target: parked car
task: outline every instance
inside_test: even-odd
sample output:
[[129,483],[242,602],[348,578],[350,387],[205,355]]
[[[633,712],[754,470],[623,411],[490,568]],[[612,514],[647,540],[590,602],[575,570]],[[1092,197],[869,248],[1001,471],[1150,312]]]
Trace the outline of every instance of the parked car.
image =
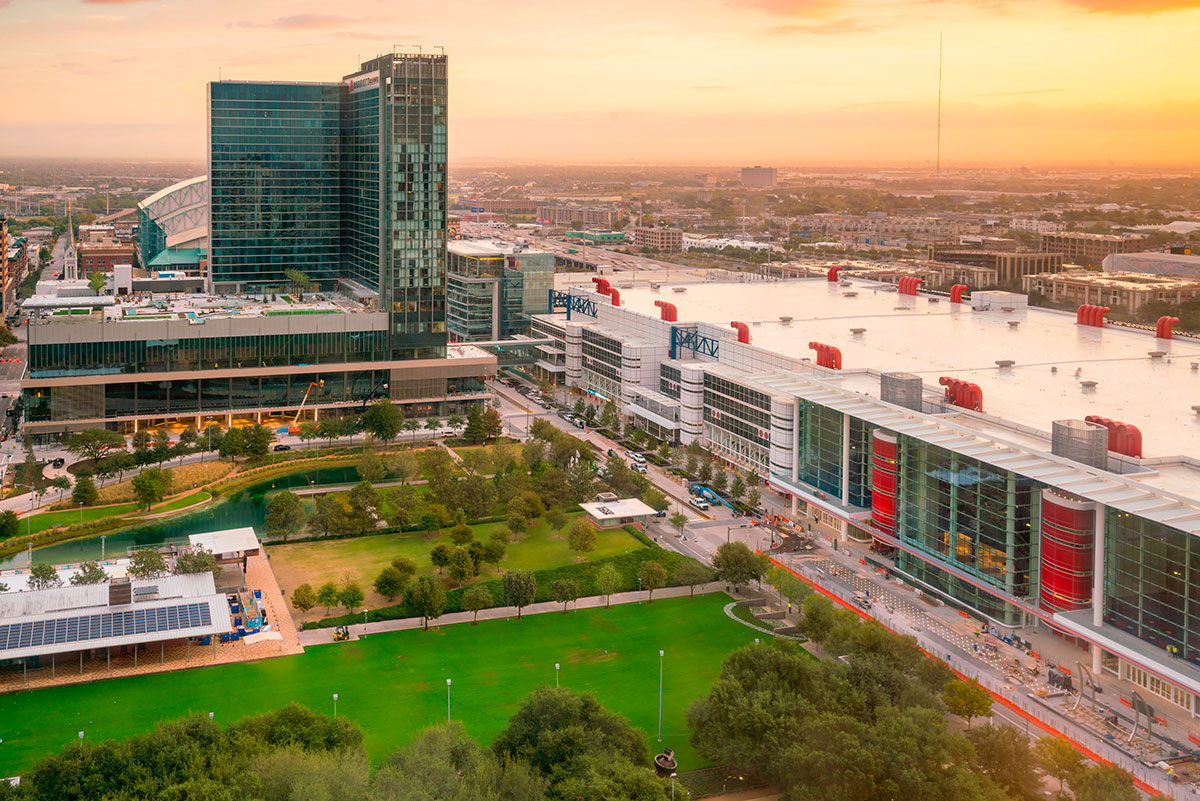
[[611,448],[607,450],[607,456],[612,457],[617,455],[616,451],[615,450]]
[[688,503],[695,508],[704,511],[710,510],[709,503],[705,500],[697,496],[690,496]]
[[65,459],[61,457],[52,460],[51,465],[54,469],[63,468],[65,464]]
[[641,454],[632,450],[626,450],[626,456],[632,460],[637,463],[645,463],[646,460],[644,455]]
[[277,452],[285,451],[289,451],[293,448],[289,445],[285,444],[278,444],[273,447],[273,450]]
[[638,473],[645,474],[647,473],[647,466],[642,463],[636,463],[631,465],[631,470]]

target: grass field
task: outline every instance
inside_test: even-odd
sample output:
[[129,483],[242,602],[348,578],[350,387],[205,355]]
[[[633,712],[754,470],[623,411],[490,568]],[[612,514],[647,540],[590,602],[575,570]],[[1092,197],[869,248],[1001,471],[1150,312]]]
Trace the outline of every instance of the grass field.
[[[276,578],[288,598],[295,587],[307,582],[315,589],[324,582],[333,581],[340,584],[346,576],[358,579],[366,595],[365,604],[370,609],[393,603],[375,593],[371,585],[380,571],[399,555],[407,556],[415,561],[422,572],[434,571],[428,554],[438,543],[451,543],[447,532],[440,538],[426,539],[423,533],[403,535],[385,534],[345,539],[269,546],[268,551]],[[501,570],[518,569],[537,570],[571,563],[578,560],[578,555],[569,549],[565,536],[552,531],[541,519],[523,535],[521,541],[509,544],[507,558],[501,562]],[[599,532],[596,550],[588,554],[589,560],[635,550],[644,546],[622,529]],[[318,607],[305,614],[293,609],[293,618],[299,621],[317,620],[327,615],[324,607]],[[504,523],[474,525],[477,540],[485,541]],[[498,575],[491,565],[485,565],[478,580],[487,580]]]
[[[40,513],[20,521],[19,534],[35,533],[61,525],[66,526],[81,523],[81,511],[77,508],[52,512]],[[135,507],[131,502],[109,506],[85,508],[82,511],[82,521],[87,522],[130,512]]]
[[756,633],[722,614],[726,596],[717,594],[561,614],[553,613],[444,628],[428,632],[417,630],[372,635],[357,642],[313,647],[298,656],[32,691],[0,696],[3,744],[0,748],[0,776],[17,775],[44,754],[77,742],[76,733],[82,730],[90,743],[146,731],[157,721],[212,711],[220,723],[296,701],[323,713],[332,713],[332,693],[339,693],[338,713],[363,727],[368,754],[375,763],[424,727],[446,720],[446,679],[451,678],[451,715],[473,735],[487,742],[499,732],[530,690],[555,681],[554,663],[561,663],[561,686],[594,693],[600,702],[646,732],[651,747],[657,751],[659,650],[663,648],[663,746],[675,748],[681,772],[704,766],[688,742],[685,715],[688,705],[709,689],[727,652],[752,642]]
[[201,491],[177,498],[167,503],[156,506],[150,510],[152,514],[180,510],[203,502],[208,500],[212,497],[209,492],[201,490]]

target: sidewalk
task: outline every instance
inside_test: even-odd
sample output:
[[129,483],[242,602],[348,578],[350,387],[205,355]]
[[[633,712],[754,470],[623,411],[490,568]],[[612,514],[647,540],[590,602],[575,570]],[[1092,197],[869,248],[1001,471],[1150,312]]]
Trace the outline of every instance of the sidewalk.
[[[422,618],[406,618],[394,620],[354,624],[350,626],[351,640],[356,640],[365,635],[422,628]],[[303,647],[332,643],[335,627],[299,631],[299,643]],[[475,616],[471,611],[446,614],[429,622],[431,627],[473,622]],[[524,607],[521,612],[522,616],[557,612],[562,613],[563,603],[550,601],[537,603]],[[513,606],[487,608],[480,611],[478,617],[480,621],[515,617],[518,610]],[[646,602],[648,592],[641,590],[613,594],[610,599],[612,605]],[[568,611],[603,607],[607,604],[604,596],[588,596],[567,605]],[[686,597],[691,594],[688,587],[671,587],[654,590],[654,598]],[[697,595],[724,591],[725,583],[713,582],[696,588]]]

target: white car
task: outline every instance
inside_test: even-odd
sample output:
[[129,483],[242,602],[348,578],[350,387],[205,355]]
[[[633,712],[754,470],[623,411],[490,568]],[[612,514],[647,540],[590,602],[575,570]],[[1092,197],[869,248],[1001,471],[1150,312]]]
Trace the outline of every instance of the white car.
[[688,502],[690,505],[700,510],[705,511],[709,510],[709,503],[701,497],[695,496],[691,496]]
[[630,450],[627,450],[625,455],[636,463],[640,464],[644,464],[646,460],[643,454]]
[[638,473],[645,474],[647,473],[647,466],[642,463],[635,463],[631,466],[631,470]]

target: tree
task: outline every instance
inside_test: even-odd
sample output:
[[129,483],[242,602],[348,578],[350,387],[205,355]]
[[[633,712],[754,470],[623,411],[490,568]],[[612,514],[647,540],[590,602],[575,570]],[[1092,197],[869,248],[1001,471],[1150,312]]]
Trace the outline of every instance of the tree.
[[297,436],[303,442],[309,442],[320,438],[321,435],[318,424],[311,421],[305,421],[300,423]]
[[231,428],[223,437],[219,447],[219,456],[222,458],[229,458],[236,463],[237,457],[244,454],[246,445],[245,436],[241,428]]
[[483,412],[479,404],[473,404],[469,410],[467,415],[466,424],[462,434],[462,439],[470,443],[481,443],[487,438],[487,433],[483,416]]
[[676,528],[680,537],[682,537],[684,531],[689,521],[688,517],[681,512],[676,512],[671,515],[669,519],[670,524]]
[[648,487],[643,493],[641,500],[657,512],[664,512],[668,510],[670,506],[670,501],[664,493],[653,487]]
[[460,584],[464,583],[475,575],[475,565],[466,547],[458,546],[452,549],[447,569],[448,574],[452,579]]
[[595,549],[598,538],[596,527],[586,515],[581,515],[572,520],[568,533],[568,544],[571,549],[582,555]]
[[490,591],[483,584],[478,584],[469,588],[464,594],[462,600],[463,607],[465,610],[473,613],[473,626],[477,623],[478,612],[491,606],[494,602]]
[[153,433],[153,444],[152,448],[153,460],[160,465],[170,457],[172,450],[172,446],[169,434],[165,431],[161,429],[156,429]]
[[347,581],[339,591],[337,597],[339,604],[347,610],[347,612],[353,614],[362,603],[364,599],[364,594],[358,583],[353,581]]
[[1043,797],[1040,788],[1043,779],[1038,772],[1029,768],[1036,761],[1027,736],[1010,726],[996,726],[986,724],[967,732],[967,737],[974,746],[979,769],[1005,790],[1011,797],[1025,801],[1040,801]]
[[751,509],[758,509],[761,502],[759,490],[755,488],[750,488],[746,496],[745,505]]
[[292,605],[297,609],[305,613],[311,610],[317,604],[317,598],[310,584],[304,583],[295,588],[292,594]]
[[196,443],[198,436],[197,430],[191,426],[187,426],[180,434],[179,441],[179,445],[186,449],[190,449]]
[[125,448],[126,440],[119,432],[106,429],[88,429],[69,436],[66,444],[67,450],[83,459],[98,461],[111,448]]
[[493,564],[498,571],[500,562],[505,558],[507,549],[505,543],[500,539],[493,537],[483,544],[483,552],[482,557],[484,562]]
[[379,481],[387,473],[383,461],[377,453],[372,449],[367,449],[361,457],[356,467],[356,471],[362,480],[372,482]]
[[118,481],[122,478],[124,472],[130,470],[136,466],[136,459],[134,454],[124,451],[118,451],[107,458],[111,461],[112,467],[116,470]]
[[88,279],[89,287],[93,293],[98,295],[107,283],[107,279],[103,273],[99,272],[92,272]]
[[566,614],[568,604],[577,600],[580,594],[580,589],[578,585],[575,581],[568,579],[560,579],[553,582],[551,586],[551,594],[555,601],[563,603],[564,606],[563,613]]
[[413,434],[413,439],[415,442],[415,433],[421,429],[421,422],[415,418],[408,418],[403,421],[401,426],[403,430]]
[[161,501],[169,490],[170,476],[158,467],[145,469],[131,480],[135,498],[138,504],[148,509],[153,505]]
[[473,528],[462,519],[451,528],[449,534],[451,541],[460,546],[465,546],[475,539]]
[[332,495],[317,495],[313,501],[313,512],[308,521],[308,525],[314,534],[328,536],[341,531],[345,528],[345,521],[346,515],[344,507],[338,498]]
[[1072,776],[1083,767],[1084,761],[1082,756],[1075,747],[1064,739],[1051,735],[1039,738],[1034,747],[1034,752],[1040,764],[1045,772],[1059,781],[1060,792],[1062,791],[1064,780]]
[[199,444],[207,451],[219,450],[224,437],[224,433],[220,425],[214,422],[207,425],[198,441]]
[[767,573],[767,578],[771,585],[784,597],[798,608],[811,591],[808,584],[786,569],[773,567]]
[[395,439],[404,427],[405,417],[403,409],[388,398],[381,398],[373,403],[364,414],[362,420],[364,429],[385,443],[389,443]]
[[0,513],[0,541],[19,535],[19,519],[15,512],[11,510],[6,510]]
[[836,616],[830,599],[819,593],[813,593],[803,600],[803,614],[800,627],[804,634],[818,644],[825,643],[836,622]]
[[71,585],[92,585],[105,583],[109,580],[109,576],[99,565],[97,561],[93,560],[89,560],[81,563],[78,570],[70,578]]
[[717,470],[713,477],[711,485],[712,489],[721,494],[724,494],[728,486],[729,479],[727,473],[723,470]]
[[521,620],[521,611],[523,607],[533,602],[536,595],[536,579],[528,570],[511,570],[503,576],[502,583],[503,598],[505,605],[517,607],[517,617]]
[[611,603],[611,595],[618,591],[622,584],[622,578],[618,570],[610,563],[605,563],[596,574],[595,581],[596,587],[600,594],[604,595],[606,599],[606,608],[610,607]]
[[89,477],[85,476],[81,476],[76,481],[72,494],[72,501],[76,504],[80,504],[86,506],[91,506],[97,503],[99,496],[97,489],[93,480]]
[[410,582],[417,571],[417,565],[411,558],[404,556],[399,556],[393,559],[390,566],[398,571],[404,587]]
[[544,518],[551,530],[560,531],[567,525],[568,517],[562,508],[555,506],[548,509],[544,514]]
[[712,464],[706,460],[701,463],[699,469],[699,479],[701,484],[708,484],[713,478],[713,469]]
[[454,432],[460,431],[466,424],[465,418],[460,414],[455,413],[449,416],[446,421],[446,426]]
[[546,451],[546,444],[542,440],[530,438],[526,441],[522,448],[522,461],[529,472],[534,472],[544,459]]
[[690,596],[694,598],[694,590],[695,586],[706,583],[712,580],[713,576],[712,572],[698,562],[690,559],[684,559],[678,563],[672,573],[672,578],[677,585],[688,585],[690,592]]
[[1076,801],[1137,801],[1141,796],[1133,783],[1131,775],[1116,765],[1108,764],[1097,764],[1078,770],[1070,779]]
[[213,553],[201,547],[178,554],[174,571],[178,574],[196,574],[209,571],[216,578],[220,576],[223,569],[217,562]]
[[321,438],[326,440],[328,445],[332,445],[333,440],[345,435],[346,431],[345,421],[339,417],[327,416],[320,419],[317,425],[318,434]]
[[158,577],[167,573],[167,565],[163,556],[153,548],[143,548],[133,553],[127,572],[130,577],[138,579],[146,579]]
[[64,492],[72,487],[72,482],[66,475],[56,477],[50,481],[49,486],[59,490],[59,501],[61,501]]
[[40,590],[58,587],[62,585],[62,580],[53,566],[46,563],[34,564],[30,569],[27,584],[30,590]]
[[246,430],[245,439],[245,451],[247,455],[260,458],[265,457],[269,452],[270,443],[275,439],[275,433],[270,429],[260,424],[256,424]]
[[746,584],[755,579],[761,579],[765,572],[760,560],[756,556],[743,542],[729,542],[719,546],[713,558],[712,564],[717,579],[734,585]]
[[338,605],[338,587],[334,582],[330,581],[321,585],[316,594],[316,603],[321,606],[325,607],[327,617],[332,606]]
[[648,590],[648,602],[652,602],[653,591],[665,585],[667,574],[666,568],[659,562],[655,560],[648,560],[642,563],[638,574],[642,588]]
[[685,472],[690,476],[695,476],[698,468],[698,460],[696,456],[689,452],[687,455],[685,466]]
[[498,411],[493,408],[489,408],[483,415],[483,427],[485,437],[490,440],[495,439],[501,436],[503,428],[502,419]]
[[746,492],[746,484],[740,475],[735,475],[729,488],[729,493],[732,498],[739,502]]
[[364,480],[355,485],[347,495],[349,506],[347,517],[347,524],[351,530],[360,534],[375,526],[375,511],[379,504],[377,493],[369,482]]
[[432,564],[439,569],[439,575],[444,568],[450,564],[451,557],[453,552],[450,546],[444,543],[440,543],[430,551],[430,559]]
[[417,581],[409,586],[405,594],[405,607],[410,614],[421,617],[423,621],[423,627],[427,632],[429,620],[437,618],[441,615],[445,605],[445,589],[440,582],[427,575],[419,576]]
[[519,506],[511,507],[509,513],[506,519],[507,526],[516,534],[520,534],[528,530],[530,522],[525,509]]
[[411,450],[404,450],[388,458],[386,465],[389,474],[398,479],[402,485],[406,485],[408,481],[420,474],[421,467],[417,457]]
[[290,534],[298,533],[304,526],[306,514],[303,503],[300,497],[291,491],[285,490],[276,494],[268,505],[264,523],[264,532],[272,538],[279,537],[286,541]]
[[969,681],[954,679],[946,683],[942,693],[942,699],[950,713],[964,719],[969,730],[973,717],[991,717],[992,697],[974,678]]
[[425,420],[424,427],[427,431],[435,432],[441,429],[443,425],[442,420],[436,416],[430,416]]

